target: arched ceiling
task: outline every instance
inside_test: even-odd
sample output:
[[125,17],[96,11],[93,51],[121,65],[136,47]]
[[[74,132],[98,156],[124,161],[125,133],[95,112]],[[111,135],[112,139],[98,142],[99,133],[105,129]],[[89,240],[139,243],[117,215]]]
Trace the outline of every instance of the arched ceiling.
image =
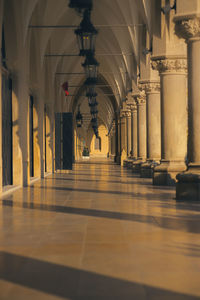
[[[140,59],[141,37],[145,30],[151,33],[150,10],[149,0],[93,0],[93,8],[91,16],[92,22],[99,31],[96,43],[96,58],[100,64],[99,69],[99,78],[98,97],[100,117],[108,128],[127,93],[132,87],[132,81],[136,81]],[[74,9],[68,7],[69,0],[21,0],[21,7],[18,8],[21,16],[23,7],[24,23],[24,36],[28,39],[34,39],[35,46],[30,43],[32,49],[37,48],[37,63],[49,72],[46,76],[50,85],[55,87],[56,101],[60,101],[60,94],[64,99],[64,94],[59,93],[63,82],[68,81],[70,95],[67,100],[68,103],[67,108],[75,111],[76,105],[84,95],[84,89],[82,86],[85,78],[85,74],[71,74],[74,73],[83,73],[84,71],[81,65],[85,58],[77,56],[61,56],[64,54],[78,54],[79,50],[74,32],[75,28],[57,27],[63,25],[78,26],[82,20],[82,16],[78,15]],[[32,25],[39,26],[38,28],[33,28]],[[9,3],[17,1],[8,0]],[[48,55],[61,55],[59,56],[46,56]]]

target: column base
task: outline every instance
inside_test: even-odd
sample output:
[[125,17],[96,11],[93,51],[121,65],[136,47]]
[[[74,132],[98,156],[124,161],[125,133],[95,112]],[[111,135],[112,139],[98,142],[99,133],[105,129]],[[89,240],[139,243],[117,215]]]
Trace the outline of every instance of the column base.
[[130,164],[132,168],[132,164],[133,160],[130,158],[126,158],[123,162],[123,166],[129,168],[130,168]]
[[132,167],[133,159],[129,159],[129,161],[127,163],[127,167],[128,169],[132,169]]
[[196,201],[200,201],[200,165],[193,166],[189,165],[189,169],[185,172],[181,173],[176,176],[177,180],[176,187],[176,198],[177,200]]
[[128,159],[127,158],[127,155],[125,150],[123,149],[121,153],[121,166],[124,166],[124,160]]
[[171,161],[161,160],[161,164],[155,167],[153,173],[153,185],[158,185],[171,186],[175,186],[176,180],[176,176],[177,174],[186,170],[186,166],[184,162],[185,161]]
[[117,157],[116,155],[115,162],[120,165],[121,163],[121,156],[119,154]]
[[159,166],[159,160],[149,160],[141,165],[140,176],[142,178],[153,178],[153,173],[154,169],[158,164]]
[[145,161],[145,160],[141,158],[138,158],[137,160],[132,163],[132,172],[135,173],[140,174],[141,169],[141,165],[146,162]]

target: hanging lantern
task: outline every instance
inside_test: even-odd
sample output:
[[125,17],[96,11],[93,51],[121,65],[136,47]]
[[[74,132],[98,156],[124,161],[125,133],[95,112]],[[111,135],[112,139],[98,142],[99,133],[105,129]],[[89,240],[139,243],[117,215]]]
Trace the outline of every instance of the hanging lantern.
[[77,35],[78,43],[80,50],[80,51],[79,55],[82,56],[88,55],[95,52],[95,46],[96,36],[98,32],[93,25],[90,20],[90,11],[91,10],[87,9],[84,11],[84,15],[83,19],[80,24],[78,29],[75,30],[75,34]]
[[92,120],[91,121],[93,130],[96,136],[97,138],[98,136],[98,128],[97,119],[96,118],[92,118]]
[[97,95],[95,89],[95,85],[97,85],[93,82],[92,84],[90,81],[86,80],[84,84],[86,88],[86,96],[89,97],[92,95],[96,95],[95,94]]
[[97,119],[98,111],[97,107],[96,106],[92,106],[90,110],[90,112],[93,118]]
[[89,106],[91,106],[95,104],[96,106],[98,104],[96,100],[97,93],[93,92],[92,93],[88,93],[87,92],[86,97],[88,97],[88,102]]
[[93,54],[89,54],[88,56],[87,54],[85,61],[82,65],[83,66],[85,70],[86,78],[95,79],[95,83],[96,82],[98,69],[99,64],[95,58],[94,58]]
[[76,9],[79,13],[80,12],[84,9],[88,9],[91,10],[92,8],[92,0],[70,0],[69,7],[72,8]]
[[97,125],[97,118],[92,117],[94,118],[91,119],[92,127],[93,128],[99,127]]
[[89,100],[89,106],[92,107],[99,105],[98,104],[97,100],[96,102],[96,97],[93,101],[93,99],[91,100]]
[[83,123],[83,118],[81,113],[80,112],[80,106],[79,104],[78,111],[78,112],[76,116],[76,124],[78,128],[81,128]]

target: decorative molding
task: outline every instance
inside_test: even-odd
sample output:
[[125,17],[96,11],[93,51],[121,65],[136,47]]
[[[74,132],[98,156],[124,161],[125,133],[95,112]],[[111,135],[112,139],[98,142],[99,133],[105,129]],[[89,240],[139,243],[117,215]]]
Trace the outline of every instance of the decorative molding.
[[200,38],[200,18],[198,17],[193,17],[195,18],[188,19],[184,19],[184,17],[181,21],[179,18],[174,18],[175,26],[175,31],[177,35],[178,36],[187,40],[195,38]]
[[138,96],[136,101],[137,103],[137,105],[141,105],[146,103],[146,94],[140,94],[142,95]]
[[129,110],[128,109],[125,113],[125,115],[127,118],[131,118],[131,111]]
[[155,93],[159,93],[160,91],[160,83],[158,82],[150,82],[145,84],[145,88],[146,94]]
[[125,109],[123,110],[121,110],[120,115],[121,118],[130,117],[131,117],[131,110],[127,109],[128,110]]
[[145,85],[144,83],[140,83],[139,82],[138,87],[140,91],[140,94],[137,96],[136,101],[138,105],[140,105],[146,103],[146,98]]
[[136,112],[137,112],[137,103],[135,102],[136,103],[130,106],[131,113]]
[[177,58],[175,59],[170,58],[168,59],[159,59],[151,62],[152,66],[153,69],[159,71],[159,73],[169,72],[173,73],[175,72],[180,73],[186,73],[187,71],[187,60],[182,58],[178,59]]

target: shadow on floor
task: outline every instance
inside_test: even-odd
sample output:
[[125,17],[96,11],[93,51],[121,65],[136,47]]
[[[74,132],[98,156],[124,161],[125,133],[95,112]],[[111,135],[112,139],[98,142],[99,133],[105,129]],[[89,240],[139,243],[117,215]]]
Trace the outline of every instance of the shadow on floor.
[[[121,180],[117,181],[96,179],[84,179],[68,178],[63,178],[65,177],[61,178],[56,177],[54,178],[45,178],[45,180],[50,180],[54,181],[59,180],[67,181],[84,182],[93,182],[100,183],[98,182],[105,183],[103,182],[107,183],[122,184],[130,185],[134,185],[133,184],[133,182],[128,181],[130,182],[120,181]],[[134,183],[138,183],[139,182],[134,182]]]
[[34,209],[44,211],[56,212],[57,213],[72,214],[84,216],[103,218],[122,220],[143,223],[149,224],[158,227],[170,230],[175,230],[179,231],[199,234],[200,232],[199,220],[191,219],[184,217],[164,217],[145,215],[131,214],[127,213],[115,212],[100,210],[80,208],[67,206],[50,205],[41,203],[25,202],[21,203],[19,202],[15,202],[12,200],[7,200],[3,199],[2,204],[3,206],[24,208],[27,209]]
[[[43,189],[47,190],[49,189],[57,191],[68,191],[84,193],[107,194],[106,195],[112,194],[110,195],[125,196],[123,197],[128,196],[137,198],[137,197],[142,199],[142,198],[146,200],[154,200],[159,199],[160,201],[161,195],[160,193],[156,195],[151,193],[144,193],[146,192],[141,193],[127,192],[107,190],[93,189],[86,189],[67,187],[49,186],[40,186],[34,185],[36,186],[30,186],[31,189]],[[163,193],[162,196],[163,200],[168,199],[169,199],[170,196],[172,199],[172,196],[171,195],[167,195]]]
[[133,282],[127,281],[106,276],[91,272],[73,268],[22,256],[8,253],[6,252],[0,252],[0,278],[7,281],[45,293],[73,300],[117,300],[150,299],[191,300],[199,299],[199,297],[192,296],[179,293]]
[[106,161],[102,160],[104,161],[80,161],[79,163],[79,161],[74,164],[79,165],[103,165],[101,166],[110,165],[108,166],[112,165],[116,165],[116,163],[112,161]]

